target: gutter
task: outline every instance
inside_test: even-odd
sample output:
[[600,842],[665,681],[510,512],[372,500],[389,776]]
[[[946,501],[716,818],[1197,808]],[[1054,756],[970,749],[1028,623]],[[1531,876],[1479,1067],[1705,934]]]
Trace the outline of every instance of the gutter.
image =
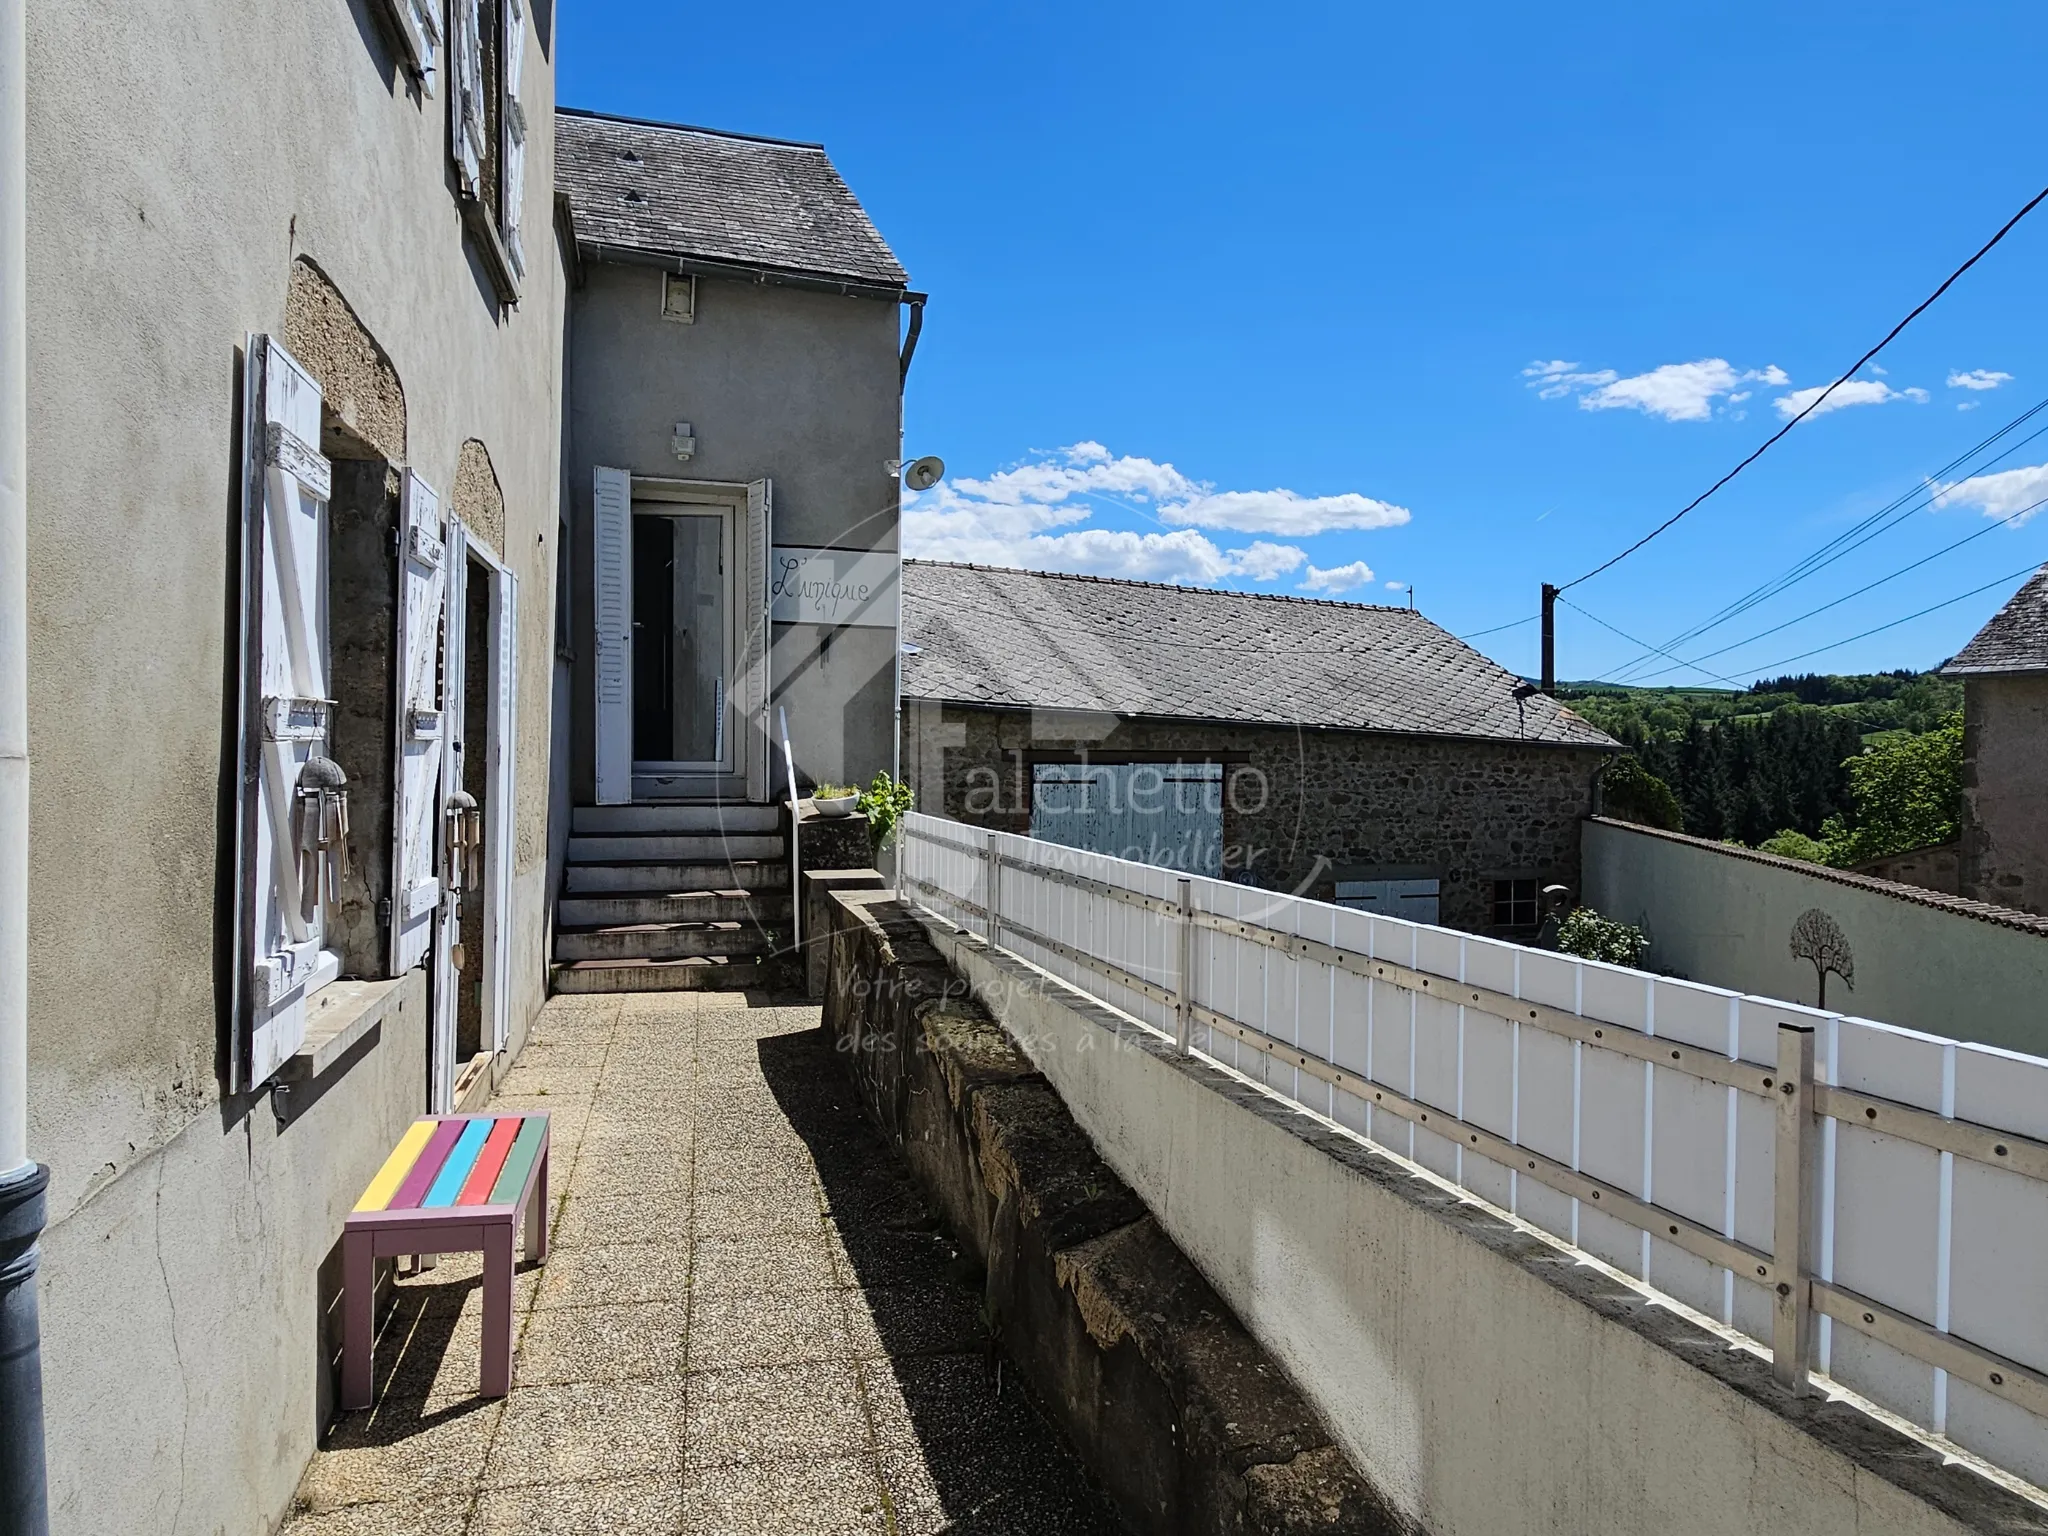
[[26,348],[26,95],[25,5],[0,5],[0,1532],[7,1536],[46,1536],[48,1526],[38,1299],[35,1281],[49,1172],[28,1153],[28,868],[30,763],[28,730]]
[[664,271],[751,283],[760,286],[781,286],[921,306],[928,296],[908,289],[905,285],[879,283],[807,271],[727,261],[608,244],[577,236],[578,253],[586,261],[654,267]]

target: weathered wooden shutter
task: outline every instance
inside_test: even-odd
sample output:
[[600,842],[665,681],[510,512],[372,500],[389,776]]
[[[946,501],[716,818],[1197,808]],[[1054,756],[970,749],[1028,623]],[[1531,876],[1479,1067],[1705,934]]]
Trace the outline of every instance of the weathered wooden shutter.
[[525,7],[521,0],[503,0],[503,167],[501,193],[501,227],[508,258],[515,273],[524,276],[525,261],[521,234],[525,151],[528,129],[521,88],[526,35]]
[[423,94],[430,97],[433,93],[439,63],[441,35],[436,6],[429,0],[386,0],[386,8],[404,56],[404,64],[418,81]]
[[450,0],[450,92],[451,151],[462,192],[471,197],[480,197],[488,121],[484,94],[485,79],[479,10],[480,0]]
[[595,758],[596,798],[599,804],[623,804],[632,799],[632,724],[631,477],[627,471],[599,466],[595,469],[592,506],[595,656]]
[[429,1111],[444,1114],[452,1109],[460,977],[454,950],[462,941],[460,880],[451,869],[446,806],[463,785],[464,705],[466,690],[466,619],[468,564],[466,530],[458,518],[447,520],[444,555],[446,620],[442,627],[441,664],[444,716],[441,786],[436,798],[438,821],[435,839],[441,898],[433,936],[431,1019],[429,1046]]
[[447,565],[444,522],[439,496],[410,469],[403,482],[397,614],[394,792],[394,847],[390,926],[392,974],[401,974],[417,965],[429,950],[441,886],[435,872],[442,807],[441,788],[446,729],[444,697],[440,685],[440,646],[447,591]]
[[490,883],[486,903],[490,930],[486,950],[485,1013],[490,1029],[490,1049],[503,1051],[509,1038],[510,1004],[512,866],[514,862],[517,722],[516,709],[517,582],[509,570],[499,570],[494,583],[493,611],[495,672],[486,783],[486,814],[490,823],[486,836],[486,877]]
[[767,576],[771,558],[772,520],[772,481],[764,479],[749,483],[747,495],[745,577],[745,662],[741,695],[747,796],[750,803],[767,803],[770,741],[768,715],[771,624],[768,605]]
[[246,760],[252,770],[243,841],[250,1086],[266,1082],[303,1042],[307,995],[338,972],[337,958],[322,951],[330,875],[320,854],[307,854],[307,814],[318,809],[303,802],[301,776],[310,760],[329,755],[333,706],[329,691],[327,582],[330,466],[319,451],[321,388],[281,345],[266,337],[254,337],[250,349],[252,420],[249,424],[249,489],[244,547],[252,577],[247,587],[254,611],[245,615],[245,636],[252,649],[253,707],[247,714]]

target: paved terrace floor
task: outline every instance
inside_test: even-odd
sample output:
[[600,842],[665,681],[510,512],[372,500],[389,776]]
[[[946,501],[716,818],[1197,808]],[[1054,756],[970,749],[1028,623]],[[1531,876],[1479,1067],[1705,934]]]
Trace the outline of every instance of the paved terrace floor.
[[765,1005],[731,993],[553,999],[492,1108],[549,1110],[558,1201],[550,1260],[518,1272],[514,1391],[504,1400],[479,1399],[480,1263],[465,1255],[401,1282],[377,1346],[378,1406],[340,1419],[306,1473],[287,1536],[534,1536],[540,1533],[1060,1533],[1122,1530],[1075,1460],[1014,1390],[1002,1391],[978,1312],[979,1291],[857,1104],[815,1007]]

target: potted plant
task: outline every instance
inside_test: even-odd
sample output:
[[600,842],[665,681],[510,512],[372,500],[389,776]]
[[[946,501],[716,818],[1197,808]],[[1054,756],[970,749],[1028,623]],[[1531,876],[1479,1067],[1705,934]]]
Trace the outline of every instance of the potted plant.
[[811,798],[813,806],[822,817],[843,817],[853,813],[861,797],[861,791],[853,786],[823,783],[814,787]]

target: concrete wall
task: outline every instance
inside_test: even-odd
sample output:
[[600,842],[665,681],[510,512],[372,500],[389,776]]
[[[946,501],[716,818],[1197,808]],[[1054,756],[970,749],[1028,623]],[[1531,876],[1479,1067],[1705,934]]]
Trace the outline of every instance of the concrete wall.
[[[662,274],[653,267],[593,262],[570,302],[568,482],[576,563],[573,618],[577,640],[572,761],[577,800],[594,799],[589,505],[592,467],[605,464],[644,476],[727,482],[773,480],[773,544],[889,551],[897,547],[898,485],[885,466],[900,455],[899,306],[885,301],[700,278],[695,323],[669,321],[660,314]],[[799,771],[815,780],[866,780],[892,762],[895,630],[776,625],[771,657],[774,698],[787,707]],[[692,423],[698,450],[687,463],[675,458],[670,444],[678,421]]]
[[[315,1281],[346,1207],[425,1096],[418,1009],[342,1068],[317,1109],[279,1134],[262,1099],[222,1100],[231,861],[240,350],[250,330],[281,335],[295,258],[316,263],[387,359],[404,391],[406,460],[450,496],[465,440],[486,444],[505,495],[504,553],[522,584],[513,986],[516,1043],[543,997],[541,937],[563,278],[551,232],[552,4],[532,6],[524,90],[539,130],[527,152],[527,274],[520,306],[501,315],[449,187],[446,92],[420,99],[399,73],[374,0],[266,8],[209,0],[166,9],[54,0],[28,16],[30,684],[34,781],[30,844],[31,1151],[53,1167],[43,1284],[52,1491],[58,1531],[266,1532],[284,1509],[322,1421]],[[388,438],[381,397],[362,425]]]
[[1126,754],[1175,754],[1226,761],[1223,874],[1267,888],[1330,900],[1336,879],[1432,876],[1441,881],[1441,922],[1474,931],[1516,933],[1492,927],[1492,882],[1510,878],[1579,885],[1579,821],[1592,809],[1592,784],[1605,752],[1463,739],[1132,718],[1071,712],[1002,710],[906,699],[903,773],[918,795],[918,810],[1028,835],[1032,755],[1088,753],[1107,762]]
[[1966,677],[1960,887],[1963,896],[2039,914],[2048,914],[2048,787],[2044,787],[2043,761],[2048,759],[2048,675]]
[[1767,1366],[1525,1232],[1221,1070],[1175,1054],[1169,1042],[1010,956],[990,956],[981,941],[934,924],[934,942],[1055,1088],[1099,1152],[1311,1401],[1353,1464],[1403,1516],[1437,1536],[1495,1536],[1501,1532],[1631,1536],[1667,1531],[1716,1536],[1782,1531],[1817,1536],[2048,1529],[2041,1510],[1843,1404],[1791,1399],[1771,1383]]
[[1644,964],[1653,970],[1733,990],[1812,1005],[1818,998],[1814,967],[1789,953],[1794,922],[1809,909],[1823,909],[1840,926],[1854,953],[1854,987],[1829,978],[1828,1003],[1843,1013],[2038,1055],[2048,1054],[2048,1016],[2041,1004],[2041,980],[2048,971],[2048,921],[1925,891],[1604,819],[1585,824],[1585,902],[1603,914],[1642,926],[1652,942]]

